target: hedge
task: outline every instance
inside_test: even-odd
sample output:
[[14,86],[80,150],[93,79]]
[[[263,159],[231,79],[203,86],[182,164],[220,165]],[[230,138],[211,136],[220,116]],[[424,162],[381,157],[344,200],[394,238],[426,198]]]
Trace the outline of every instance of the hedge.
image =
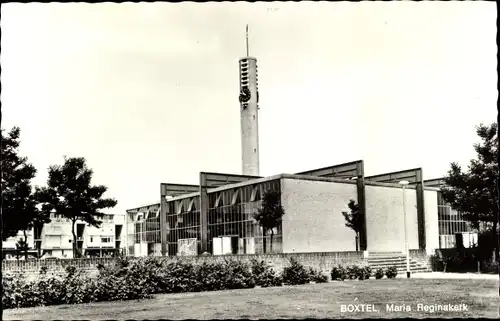
[[373,274],[373,272],[370,266],[361,266],[353,265],[345,267],[339,265],[332,268],[330,275],[331,275],[331,280],[335,281],[354,280],[365,280],[370,278],[373,276],[377,279],[382,279],[385,275],[388,278],[395,278],[398,273],[397,268],[394,266],[389,267],[386,269],[378,268]]
[[2,282],[2,302],[4,308],[16,308],[109,301],[139,299],[149,298],[152,294],[163,293],[171,293],[253,288],[258,285],[262,287],[300,284],[304,284],[313,281],[317,283],[327,282],[327,277],[317,270],[308,269],[292,258],[289,266],[285,267],[281,275],[277,274],[270,265],[262,261],[253,260],[249,263],[233,260],[227,260],[218,263],[206,262],[196,265],[181,259],[173,261],[168,261],[161,258],[147,258],[136,260],[130,260],[121,258],[108,266],[98,265],[99,274],[93,277],[78,271],[73,267],[67,267],[65,275],[61,277],[48,275],[46,269],[40,272],[40,278],[35,281],[28,281],[21,277],[4,275]]

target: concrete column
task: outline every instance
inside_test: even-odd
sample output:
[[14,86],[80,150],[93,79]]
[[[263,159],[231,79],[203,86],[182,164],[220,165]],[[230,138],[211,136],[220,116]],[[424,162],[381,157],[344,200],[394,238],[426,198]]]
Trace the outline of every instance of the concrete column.
[[161,184],[161,188],[160,207],[160,220],[161,242],[161,252],[162,256],[168,256],[167,241],[167,232],[168,234],[167,227],[167,214],[168,208],[166,200],[166,186],[165,184]]
[[423,172],[421,168],[419,168],[414,170],[414,182],[411,184],[415,186],[416,197],[417,211],[418,233],[418,241],[419,249],[426,249],[426,242],[425,219],[425,210],[424,191]]
[[425,249],[426,247],[425,220],[425,213],[424,190],[424,186],[422,178],[422,170],[417,171],[416,197],[417,199],[417,211],[418,227],[418,231],[419,249]]
[[360,232],[360,250],[362,251],[366,250],[367,246],[367,234],[366,211],[366,206],[365,189],[364,178],[362,177],[358,177],[357,182],[357,188],[358,202],[360,210],[360,212],[363,217],[363,227],[361,231]]
[[202,172],[200,174],[200,212],[201,246],[201,254],[205,252],[209,252],[208,245],[208,222],[209,200],[207,191],[207,187],[206,174]]
[[357,193],[358,203],[363,220],[363,228],[360,233],[360,251],[365,251],[367,248],[367,234],[366,211],[366,201],[365,194],[364,171],[364,165],[363,161],[358,162],[356,171],[357,177]]

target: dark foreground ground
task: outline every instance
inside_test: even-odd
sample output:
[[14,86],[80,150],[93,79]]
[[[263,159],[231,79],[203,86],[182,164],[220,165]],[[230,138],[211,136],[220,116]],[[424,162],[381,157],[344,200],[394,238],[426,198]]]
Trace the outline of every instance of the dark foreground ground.
[[[42,320],[83,319],[87,320],[164,319],[229,319],[244,318],[248,319],[289,318],[391,318],[412,317],[416,318],[427,317],[461,318],[474,317],[498,318],[499,305],[498,288],[499,284],[498,280],[442,279],[435,280],[427,279],[402,279],[335,282],[294,286],[211,292],[156,295],[152,299],[136,301],[104,302],[99,303],[4,310],[3,319],[29,320],[33,319]],[[418,311],[419,303],[430,309],[436,305],[465,305],[468,311],[463,310],[455,312],[439,311],[432,312]],[[351,305],[367,304],[374,305],[375,312],[362,312],[362,307],[358,306],[359,312],[342,312],[342,305]],[[405,311],[408,305],[411,311]],[[402,307],[403,311],[398,311],[398,307]]]

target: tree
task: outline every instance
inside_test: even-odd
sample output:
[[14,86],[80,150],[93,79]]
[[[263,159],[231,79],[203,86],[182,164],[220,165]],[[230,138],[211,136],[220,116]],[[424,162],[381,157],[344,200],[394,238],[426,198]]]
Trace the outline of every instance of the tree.
[[16,242],[16,257],[18,261],[21,253],[24,253],[25,259],[26,261],[27,259],[27,252],[29,248],[26,237],[26,234],[24,239],[21,239]]
[[358,251],[360,247],[359,245],[360,239],[360,233],[363,227],[363,220],[359,205],[355,203],[355,200],[350,200],[348,204],[349,210],[350,208],[350,213],[346,212],[342,212],[343,215],[346,221],[345,226],[351,228],[356,234],[355,238],[356,244],[356,251]]
[[36,176],[36,170],[34,166],[28,162],[26,157],[20,157],[18,154],[18,149],[20,145],[20,128],[14,127],[6,136],[1,129],[1,150],[2,156],[1,161],[2,177],[1,175],[2,193],[2,240],[4,241],[8,238],[17,235],[18,231],[23,230],[26,239],[26,231],[32,227],[34,222],[41,222],[42,224],[51,220],[37,209],[38,202],[31,185],[31,180]]
[[[477,159],[471,160],[466,171],[463,171],[461,167],[456,163],[451,163],[451,167],[444,179],[446,185],[441,188],[442,197],[454,209],[462,213],[464,218],[475,228],[489,230],[494,238],[497,239],[498,201],[499,201],[497,188],[498,172],[498,123],[493,123],[490,125],[479,124],[476,128],[477,135],[482,139],[480,143],[474,144],[474,148],[477,154]],[[498,258],[498,242],[495,242],[495,257]]]
[[[36,237],[35,233],[36,229],[40,229],[43,228],[43,225],[51,221],[50,217],[50,213],[47,211],[43,211],[39,208],[40,202],[39,187],[36,187],[34,192],[26,199],[26,203],[25,214],[20,217],[25,242],[27,239],[27,230],[33,229],[33,237]],[[24,253],[25,259],[29,258],[28,257],[28,246]]]
[[283,215],[285,214],[283,207],[281,205],[281,192],[273,190],[268,190],[270,191],[265,192],[263,196],[261,205],[257,213],[252,214],[254,218],[263,229],[263,243],[264,253],[266,253],[266,235],[269,230],[271,234],[270,237],[270,247],[271,253],[273,243],[274,229],[281,225]]
[[78,219],[92,226],[99,227],[102,222],[98,219],[103,217],[104,213],[100,212],[101,209],[116,207],[117,201],[110,198],[102,198],[103,194],[107,191],[107,187],[102,185],[91,186],[91,179],[94,172],[86,166],[86,162],[84,158],[65,158],[65,163],[62,165],[54,165],[49,168],[49,176],[46,187],[38,189],[37,194],[42,204],[42,211],[47,213],[54,212],[68,219],[72,222],[73,249],[74,257],[80,257],[81,253],[78,252],[75,226]]

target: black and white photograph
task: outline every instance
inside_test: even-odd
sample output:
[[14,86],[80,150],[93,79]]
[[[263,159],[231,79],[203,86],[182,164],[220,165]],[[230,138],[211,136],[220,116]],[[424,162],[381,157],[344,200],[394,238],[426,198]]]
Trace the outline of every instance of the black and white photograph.
[[122,2],[2,3],[0,23],[1,29],[1,162],[2,320],[120,320],[319,319],[500,318],[499,254],[500,208],[497,15],[496,1],[406,1],[160,2]]

